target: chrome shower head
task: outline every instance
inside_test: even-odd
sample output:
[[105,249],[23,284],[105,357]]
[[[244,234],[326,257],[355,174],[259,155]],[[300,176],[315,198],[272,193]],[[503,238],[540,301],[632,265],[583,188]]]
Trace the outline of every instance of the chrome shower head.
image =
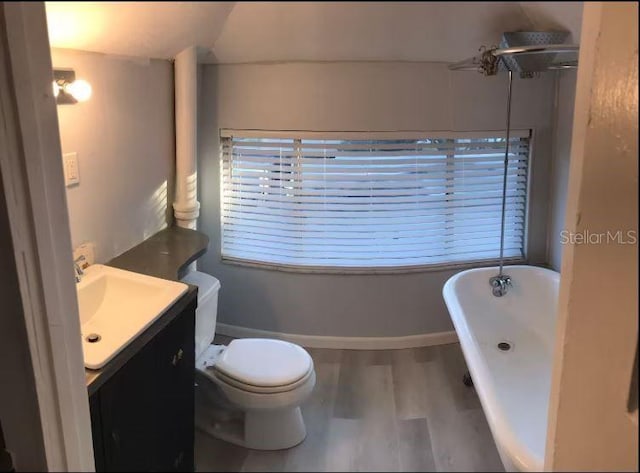
[[479,55],[449,65],[449,70],[471,70],[480,72],[487,76],[492,76],[500,72],[509,71],[519,73],[522,78],[534,77],[541,72],[559,69],[575,69],[578,64],[579,45],[565,43],[570,33],[565,31],[537,32],[519,31],[521,32],[504,32],[499,47],[481,47]]
[[[552,67],[558,53],[551,49],[539,48],[541,49],[533,48],[530,53],[514,54],[507,54],[501,55],[504,66],[511,71],[520,73],[522,75],[545,71]],[[509,50],[520,47],[530,47],[550,45],[560,45],[565,43],[570,33],[563,31],[556,31],[544,32],[536,31],[532,32],[521,31],[517,32],[504,32],[502,38],[499,48],[496,52],[503,50]]]

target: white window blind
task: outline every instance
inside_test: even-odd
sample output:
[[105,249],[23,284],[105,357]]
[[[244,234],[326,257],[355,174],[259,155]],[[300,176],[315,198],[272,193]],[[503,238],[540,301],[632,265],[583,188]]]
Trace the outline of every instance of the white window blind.
[[[222,130],[222,254],[224,259],[300,267],[358,268],[424,266],[497,259],[499,255],[504,154],[506,141],[503,133],[346,133],[236,131]],[[507,188],[504,256],[508,258],[523,257],[530,134],[528,130],[511,133]]]

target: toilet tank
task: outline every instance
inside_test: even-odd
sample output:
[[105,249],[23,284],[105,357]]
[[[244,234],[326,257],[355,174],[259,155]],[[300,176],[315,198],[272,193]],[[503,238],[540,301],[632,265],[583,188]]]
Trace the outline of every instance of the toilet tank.
[[216,322],[217,318],[218,293],[221,286],[219,281],[211,275],[202,272],[194,271],[185,276],[181,281],[188,284],[198,286],[198,306],[196,311],[195,342],[195,352],[196,360],[203,353],[212,342],[215,335]]

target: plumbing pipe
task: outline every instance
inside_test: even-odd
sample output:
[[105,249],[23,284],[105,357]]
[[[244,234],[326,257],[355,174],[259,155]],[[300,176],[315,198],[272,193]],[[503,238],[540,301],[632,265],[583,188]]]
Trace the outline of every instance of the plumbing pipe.
[[510,144],[511,110],[512,95],[513,73],[509,68],[508,73],[507,111],[506,124],[505,155],[504,160],[503,186],[502,193],[501,229],[500,244],[500,260],[498,277],[503,279],[504,247],[505,221],[506,207],[506,200],[507,182],[509,158]]
[[197,199],[197,54],[196,47],[192,46],[180,52],[175,58],[174,68],[175,80],[175,121],[176,143],[176,175],[175,198],[173,205],[175,219],[178,226],[185,228],[195,229],[199,212],[200,205]]

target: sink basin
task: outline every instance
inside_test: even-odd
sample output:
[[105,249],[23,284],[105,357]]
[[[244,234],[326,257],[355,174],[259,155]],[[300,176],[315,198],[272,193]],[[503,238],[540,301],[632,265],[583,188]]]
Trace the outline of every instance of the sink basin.
[[85,368],[100,369],[156,320],[183,294],[188,290],[188,286],[182,283],[157,278],[102,265],[92,265],[87,268],[81,281],[76,285],[78,298]]

